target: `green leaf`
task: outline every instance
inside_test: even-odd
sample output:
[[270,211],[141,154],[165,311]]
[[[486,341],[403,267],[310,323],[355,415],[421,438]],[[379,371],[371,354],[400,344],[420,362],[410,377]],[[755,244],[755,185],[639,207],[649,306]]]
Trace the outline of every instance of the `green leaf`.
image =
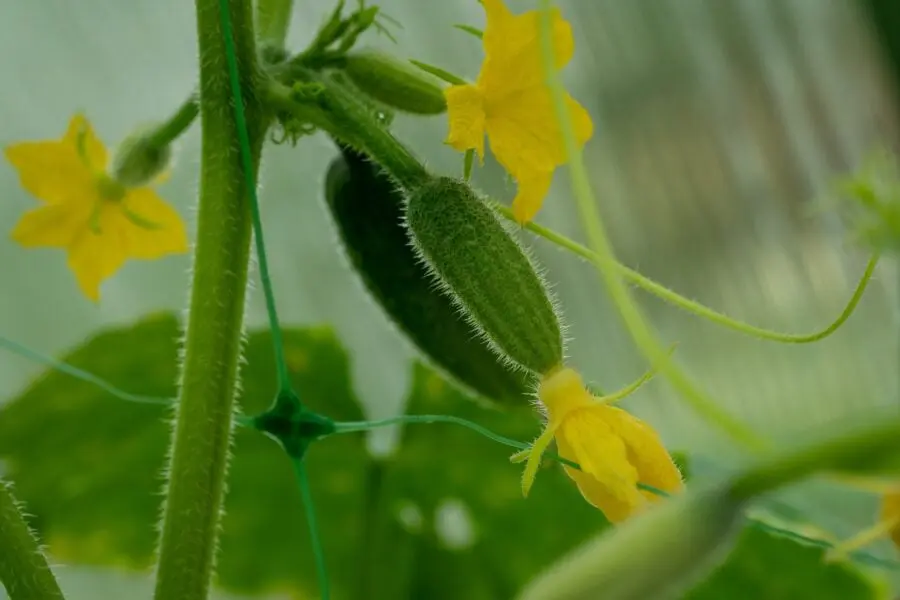
[[742,533],[736,546],[725,563],[712,573],[710,577],[687,594],[683,600],[794,600],[808,598],[818,600],[864,600],[884,598],[883,590],[851,565],[836,563],[827,564],[823,562],[824,549],[802,544],[794,540],[764,531],[750,524]]
[[[608,526],[601,514],[586,503],[556,462],[546,461],[527,500],[520,496],[521,465],[508,463],[512,450],[453,424],[408,425],[395,455],[377,460],[369,458],[360,435],[338,435],[313,445],[306,456],[335,600],[365,597],[438,600],[510,598],[539,571]],[[33,518],[32,522],[57,560],[72,564],[89,564],[145,570],[150,567],[157,534],[170,415],[167,407],[124,402],[95,386],[55,372],[46,374],[0,410],[0,458]],[[286,592],[301,597],[315,597],[316,583],[313,559],[299,495],[289,461],[275,442],[251,430],[237,430],[219,556],[219,586],[244,593]],[[710,579],[691,592],[689,600],[759,598],[875,598],[875,588],[858,571],[846,566],[822,564],[821,550],[766,533],[751,524],[734,552]],[[105,331],[64,357],[65,361],[100,376],[118,387],[137,394],[170,397],[176,392],[178,323],[172,315],[158,315],[123,329]],[[339,420],[358,420],[362,417],[349,382],[347,356],[327,327],[285,331],[286,355],[300,399],[311,408]],[[535,438],[541,427],[530,408],[500,412],[479,407],[427,367],[416,364],[408,411],[412,414],[451,414],[473,420],[505,436],[524,441]],[[267,408],[275,392],[275,374],[268,334],[249,334],[243,376],[243,410],[250,415]],[[456,544],[440,525],[454,507],[464,507],[471,532],[466,544]]]
[[[147,569],[152,563],[163,488],[162,476],[169,435],[170,408],[123,402],[94,386],[57,373],[48,373],[0,411],[0,455],[30,514],[36,515],[32,523],[56,559],[69,563]],[[218,563],[219,585],[238,591],[298,590],[313,593],[316,588],[314,566],[299,494],[289,460],[275,442],[254,431],[238,430],[234,445]],[[132,327],[103,333],[66,356],[63,360],[103,378],[123,389],[147,395],[174,396],[179,328],[174,316],[149,317]],[[357,550],[361,545],[362,492],[368,460],[359,436],[340,436],[312,447],[307,461],[329,565],[334,573],[353,572],[358,563]],[[285,331],[286,356],[303,403],[341,420],[357,420],[362,417],[349,383],[347,357],[328,328]],[[253,415],[267,407],[275,393],[275,374],[269,335],[249,334],[243,376],[243,408]],[[352,578],[334,578],[335,598],[347,597],[347,587]]]
[[[456,425],[415,425],[406,430],[401,452],[376,462],[364,451],[361,435],[339,435],[311,446],[307,459],[335,599],[363,597],[408,598],[508,597],[541,567],[607,524],[601,514],[585,503],[563,472],[548,462],[528,500],[520,497],[520,466],[509,463],[510,450]],[[161,499],[170,410],[164,407],[124,402],[95,386],[58,373],[49,373],[0,410],[0,453],[30,513],[37,515],[33,523],[56,558],[67,563],[145,569],[151,566]],[[219,556],[219,585],[240,592],[286,591],[315,594],[315,572],[299,496],[288,459],[273,441],[253,431],[237,430]],[[178,325],[175,317],[164,315],[146,319],[133,327],[102,333],[64,357],[64,361],[94,374],[129,392],[167,397],[175,394]],[[348,381],[347,358],[328,329],[285,330],[286,356],[303,403],[338,420],[362,419]],[[529,409],[506,413],[481,408],[431,370],[417,364],[410,411],[457,414],[522,440],[534,438],[540,426]],[[243,377],[243,410],[250,415],[265,409],[274,395],[275,374],[268,334],[249,335]],[[469,508],[476,528],[475,546],[460,551],[447,548],[435,527],[435,512],[445,499],[455,499]]]

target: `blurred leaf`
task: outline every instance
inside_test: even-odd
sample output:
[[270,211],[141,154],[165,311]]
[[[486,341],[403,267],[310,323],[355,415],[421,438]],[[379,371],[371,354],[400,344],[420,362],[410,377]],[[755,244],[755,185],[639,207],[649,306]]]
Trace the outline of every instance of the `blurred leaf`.
[[[608,525],[601,514],[587,504],[556,463],[547,461],[528,499],[520,497],[520,466],[507,461],[512,451],[455,424],[407,426],[400,450],[392,457],[373,461],[365,451],[360,435],[335,436],[313,446],[307,458],[335,600],[364,597],[492,600],[512,597],[536,573]],[[56,558],[71,563],[147,569],[152,563],[169,432],[167,407],[122,402],[93,386],[57,373],[48,373],[0,411],[0,454],[42,537]],[[275,443],[254,431],[237,431],[219,557],[220,585],[241,592],[285,591],[303,597],[315,597],[315,573],[301,503],[289,461]],[[690,600],[721,598],[804,598],[811,589],[817,598],[874,598],[871,586],[849,567],[821,564],[821,551],[750,528],[734,553],[709,581],[691,592]],[[162,315],[145,319],[132,327],[101,333],[63,359],[126,390],[147,395],[173,396],[179,327],[174,316]],[[285,331],[286,355],[302,402],[341,421],[362,418],[349,383],[346,354],[326,327]],[[478,407],[433,371],[417,363],[409,403],[410,414],[452,414],[475,421],[502,434],[523,441],[536,437],[540,426],[530,409],[501,412]],[[252,415],[267,407],[276,390],[269,335],[249,335],[243,377],[243,410]]]
[[[312,446],[307,458],[335,599],[365,597],[406,598],[508,598],[538,569],[607,524],[601,514],[586,504],[561,470],[549,462],[528,500],[520,497],[520,467],[507,461],[513,451],[456,425],[416,425],[405,432],[402,452],[389,459],[374,462],[362,448],[362,436],[337,436]],[[163,481],[161,476],[168,439],[168,408],[122,402],[96,387],[57,373],[49,373],[0,410],[0,451],[37,528],[56,558],[72,563],[145,569],[151,565]],[[237,430],[218,562],[221,586],[242,592],[281,591],[314,595],[315,575],[300,500],[289,462],[275,443],[254,431]],[[173,396],[175,392],[178,323],[173,316],[150,317],[132,327],[102,333],[62,359],[93,373],[120,388],[145,395]],[[328,329],[286,330],[286,355],[303,403],[341,421],[362,419],[348,382],[347,358]],[[505,413],[480,408],[430,369],[416,364],[410,411],[450,413],[472,419],[507,435],[527,441],[538,433],[538,423],[529,409]],[[249,335],[243,379],[243,411],[252,415],[266,408],[274,394],[275,375],[268,334]],[[474,522],[475,545],[457,552],[447,547],[435,526],[435,513],[443,501],[452,498],[466,506]]]
[[[527,500],[522,497],[520,483],[522,465],[511,464],[507,458],[516,450],[507,448],[454,424],[409,425],[404,432],[402,448],[385,475],[385,495],[395,507],[405,506],[408,513],[413,505],[422,519],[408,585],[407,598],[451,599],[510,598],[537,572],[565,552],[608,525],[601,513],[587,504],[559,466],[549,460],[541,471]],[[477,422],[494,431],[525,442],[539,435],[539,423],[530,409],[488,410],[466,401],[463,395],[425,367],[416,366],[408,414],[451,414]],[[471,527],[471,545],[454,549],[441,534],[437,511],[447,502],[464,507]],[[375,543],[373,554],[376,560],[380,553]],[[373,593],[372,597],[402,597]]]
[[[142,569],[150,566],[157,535],[170,410],[164,407],[134,404],[115,399],[96,387],[57,373],[48,373],[0,411],[0,454],[44,541],[56,558],[75,564],[114,565]],[[272,441],[254,431],[237,430],[218,560],[221,586],[246,592],[268,589],[316,590],[314,566],[300,499],[291,466],[283,451]],[[145,319],[132,327],[101,333],[63,359],[124,389],[147,395],[173,396],[175,392],[178,325],[174,317],[167,315]],[[307,460],[329,565],[336,572],[354,572],[361,543],[362,487],[367,456],[358,436],[341,436],[312,447]],[[348,382],[347,358],[328,328],[285,331],[286,352],[296,388],[305,404],[339,419],[356,420],[362,417]],[[249,335],[243,377],[243,410],[252,415],[267,407],[275,393],[275,377],[268,334]],[[335,598],[346,597],[346,578],[334,578]]]
[[877,586],[854,567],[838,563],[823,563],[824,549],[805,545],[788,538],[766,532],[750,524],[744,530],[727,560],[709,578],[686,595],[683,600],[799,600],[804,599],[827,600],[864,600],[883,598],[884,594]]

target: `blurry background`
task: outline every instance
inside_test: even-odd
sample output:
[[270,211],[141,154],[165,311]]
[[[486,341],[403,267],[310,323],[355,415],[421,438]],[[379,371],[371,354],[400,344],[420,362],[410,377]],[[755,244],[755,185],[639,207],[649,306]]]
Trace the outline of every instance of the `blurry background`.
[[[876,145],[897,148],[900,103],[865,6],[851,0],[571,0],[558,2],[575,29],[577,52],[564,74],[571,93],[593,114],[597,130],[585,153],[602,210],[622,261],[686,295],[742,320],[784,331],[808,332],[828,324],[848,299],[867,257],[848,244],[835,216],[815,210],[833,176],[854,169]],[[193,4],[174,0],[119,2],[115,0],[15,2],[0,3],[0,71],[8,82],[0,102],[0,143],[60,137],[72,112],[83,109],[103,140],[112,146],[140,122],[164,117],[182,101],[196,80]],[[810,346],[783,346],[727,332],[648,298],[645,307],[665,341],[679,341],[678,357],[722,406],[760,430],[787,440],[868,409],[897,407],[900,309],[896,263],[886,258],[856,314],[837,335]],[[261,198],[279,310],[286,324],[333,324],[351,353],[355,389],[374,417],[397,413],[407,388],[411,350],[366,296],[334,244],[335,234],[319,193],[334,147],[317,135],[294,148],[269,146],[264,160]],[[152,311],[183,309],[187,296],[187,256],[146,264],[132,262],[104,286],[99,307],[80,296],[61,251],[25,251],[0,236],[0,333],[46,353],[59,353],[102,327],[128,323]],[[529,238],[556,288],[569,324],[571,361],[607,390],[629,382],[646,367],[619,323],[591,267],[565,252]],[[474,79],[482,57],[478,40],[450,27],[454,22],[483,26],[483,12],[475,0],[382,0],[385,12],[403,23],[396,46],[371,34],[366,41]],[[714,457],[709,472],[732,467],[745,459],[699,420],[659,381],[628,401],[628,407],[658,427],[671,447]],[[783,496],[814,522],[843,537],[871,523],[874,502],[870,497],[806,485]],[[463,158],[442,144],[445,120],[397,117],[395,129],[437,172],[459,173]],[[200,131],[196,125],[179,144],[175,174],[160,191],[186,218],[193,218]],[[538,221],[577,239],[582,237],[564,171],[560,172]],[[0,219],[7,231],[34,202],[20,187],[14,170],[5,161],[0,168]],[[133,591],[147,585],[143,580],[67,567],[61,574],[73,598],[88,598],[98,581]],[[297,0],[288,44],[299,50],[331,9],[331,0]],[[43,368],[6,353],[0,359],[0,399],[13,395]],[[505,200],[514,193],[495,162],[475,174],[479,186]],[[262,328],[265,318],[261,292],[250,297],[249,326]],[[532,8],[532,1],[509,0],[514,12]]]

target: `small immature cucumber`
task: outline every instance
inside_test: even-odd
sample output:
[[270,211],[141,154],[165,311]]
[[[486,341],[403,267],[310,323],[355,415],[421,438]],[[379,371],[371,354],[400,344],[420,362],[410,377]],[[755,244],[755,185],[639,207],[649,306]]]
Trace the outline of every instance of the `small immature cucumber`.
[[447,110],[446,101],[440,81],[436,78],[383,52],[369,49],[350,52],[346,55],[343,71],[359,89],[373,98],[392,108],[414,114],[432,115],[441,114]]
[[326,177],[326,200],[348,258],[373,297],[408,338],[439,368],[463,385],[486,399],[508,405],[527,405],[533,386],[528,376],[501,361],[480,338],[479,333],[461,316],[448,297],[435,288],[432,278],[411,247],[406,229],[402,226],[404,197],[374,162],[349,148],[341,147],[342,154],[331,163]]
[[559,319],[546,287],[525,252],[504,228],[493,211],[463,181],[447,177],[433,177],[411,194],[407,206],[406,221],[417,249],[444,289],[476,324],[499,355],[532,372],[543,375],[560,366],[563,360],[563,344]]

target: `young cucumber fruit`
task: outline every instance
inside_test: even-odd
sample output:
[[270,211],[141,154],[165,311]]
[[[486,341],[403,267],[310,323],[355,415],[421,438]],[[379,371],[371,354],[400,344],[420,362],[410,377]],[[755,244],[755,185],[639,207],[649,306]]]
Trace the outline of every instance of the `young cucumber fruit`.
[[373,98],[392,108],[414,114],[433,115],[445,113],[447,107],[441,82],[434,77],[418,69],[383,52],[372,49],[363,49],[350,52],[345,57],[343,71],[358,88]]
[[529,376],[500,360],[480,338],[479,333],[462,316],[449,297],[436,288],[427,268],[419,259],[411,246],[407,232],[402,224],[404,199],[402,193],[377,165],[352,149],[341,147],[341,155],[335,158],[328,169],[326,180],[326,201],[347,256],[372,296],[404,334],[440,369],[464,386],[484,398],[505,405],[527,405],[533,388]]
[[410,194],[406,214],[406,221],[416,248],[442,288],[466,314],[500,356],[533,373],[543,375],[561,366],[563,359],[563,343],[559,318],[545,285],[528,256],[500,222],[494,211],[485,204],[465,182],[447,177],[433,177]]

